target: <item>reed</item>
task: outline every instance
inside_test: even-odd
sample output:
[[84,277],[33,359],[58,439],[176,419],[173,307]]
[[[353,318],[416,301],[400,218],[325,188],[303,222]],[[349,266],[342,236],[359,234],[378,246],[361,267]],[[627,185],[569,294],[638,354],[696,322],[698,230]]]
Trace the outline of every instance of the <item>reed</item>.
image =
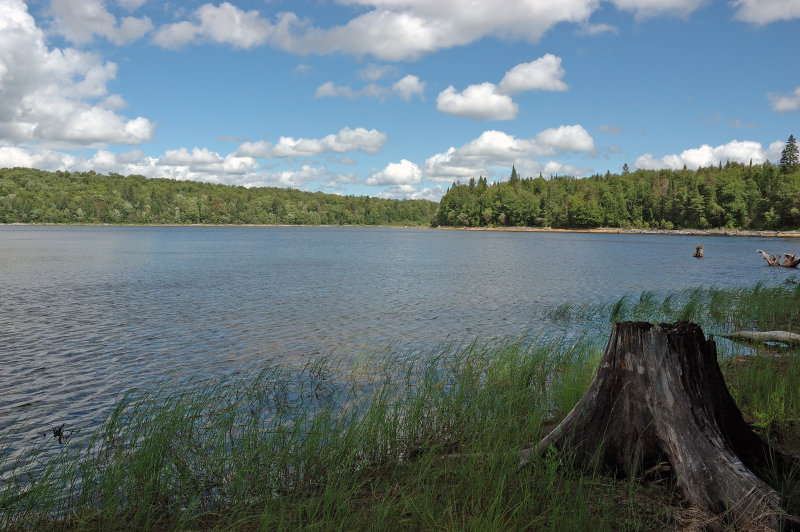
[[[677,526],[688,518],[666,481],[659,483],[615,480],[569,467],[567,457],[549,452],[526,469],[517,470],[518,451],[537,441],[571,409],[589,386],[607,338],[608,320],[628,319],[673,320],[679,317],[695,319],[716,331],[740,327],[790,328],[798,319],[789,302],[800,298],[796,285],[756,286],[735,290],[704,289],[660,296],[650,293],[598,307],[562,306],[551,313],[552,320],[564,320],[577,313],[589,320],[603,313],[606,331],[546,338],[526,337],[444,344],[428,352],[403,351],[399,346],[349,359],[321,356],[302,368],[270,366],[214,379],[180,383],[166,382],[151,389],[129,392],[114,405],[102,425],[60,444],[54,439],[10,460],[0,441],[0,470],[14,471],[0,487],[0,528],[5,530],[92,529],[220,529],[224,530],[365,529],[555,529],[644,530]],[[781,449],[799,452],[800,364],[795,353],[774,360],[757,348],[742,362],[735,356],[723,357],[723,367],[730,389],[747,417]],[[772,480],[795,508],[800,507],[799,471],[774,473]]]

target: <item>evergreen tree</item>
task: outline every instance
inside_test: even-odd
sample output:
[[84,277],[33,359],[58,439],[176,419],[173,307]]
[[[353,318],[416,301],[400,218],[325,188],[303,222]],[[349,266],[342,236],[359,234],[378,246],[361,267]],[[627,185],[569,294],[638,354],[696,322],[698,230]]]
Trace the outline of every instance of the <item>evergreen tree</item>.
[[795,170],[798,165],[798,148],[794,137],[791,133],[782,152],[779,164],[781,173],[787,174]]
[[510,176],[509,181],[511,184],[515,184],[519,182],[519,177],[514,165],[512,163],[512,171]]
[[622,175],[627,175],[629,172],[629,168],[627,163],[625,163],[622,168]]

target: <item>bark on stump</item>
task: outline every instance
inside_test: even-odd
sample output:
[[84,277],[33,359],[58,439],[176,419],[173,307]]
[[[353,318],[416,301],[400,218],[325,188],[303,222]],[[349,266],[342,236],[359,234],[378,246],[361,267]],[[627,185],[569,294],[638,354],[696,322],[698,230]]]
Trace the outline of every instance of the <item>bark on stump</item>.
[[534,455],[544,453],[552,446],[573,457],[576,463],[591,469],[600,468],[620,475],[636,476],[664,461],[668,462],[675,477],[678,490],[688,501],[725,517],[737,527],[765,526],[774,529],[786,525],[797,526],[800,521],[782,510],[779,494],[756,476],[751,469],[763,466],[776,457],[744,420],[726,386],[717,361],[716,345],[712,339],[706,340],[700,327],[692,323],[659,324],[628,322],[615,324],[596,376],[585,395],[561,423],[536,447],[520,453],[520,466],[526,465]]

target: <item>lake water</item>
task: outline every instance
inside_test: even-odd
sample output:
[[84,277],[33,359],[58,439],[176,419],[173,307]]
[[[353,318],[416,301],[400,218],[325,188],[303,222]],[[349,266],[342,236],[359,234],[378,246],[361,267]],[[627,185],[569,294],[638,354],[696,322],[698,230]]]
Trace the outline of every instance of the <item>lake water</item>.
[[[170,377],[221,375],[272,360],[301,364],[321,352],[344,356],[397,343],[404,348],[429,348],[444,341],[518,334],[543,330],[542,310],[566,301],[602,301],[647,290],[659,292],[699,286],[743,286],[760,279],[777,282],[793,274],[789,269],[768,267],[755,250],[799,251],[800,242],[792,239],[658,235],[444,231],[385,228],[222,227],[57,227],[1,226],[0,231],[0,438],[24,441],[63,423],[72,428],[98,420],[119,392]],[[706,256],[702,261],[691,257],[696,244],[703,243]]]

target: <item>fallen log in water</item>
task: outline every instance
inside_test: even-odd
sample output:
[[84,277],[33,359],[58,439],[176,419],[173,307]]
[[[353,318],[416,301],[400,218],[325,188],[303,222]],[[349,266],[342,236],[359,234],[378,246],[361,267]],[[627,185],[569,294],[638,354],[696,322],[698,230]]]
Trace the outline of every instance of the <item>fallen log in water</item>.
[[592,470],[599,468],[619,475],[638,476],[666,464],[672,472],[678,490],[689,502],[721,516],[737,529],[744,530],[800,527],[800,519],[782,510],[780,495],[753,472],[773,463],[791,460],[765,444],[745,421],[728,390],[717,361],[716,343],[706,339],[698,325],[686,322],[659,325],[637,322],[615,323],[596,376],[585,395],[561,423],[537,445],[520,453],[520,467],[554,448],[573,458],[576,464]]
[[773,342],[782,343],[791,346],[800,346],[800,334],[784,331],[779,331],[736,331],[729,334],[721,335],[726,338],[736,341],[751,343],[764,343]]

